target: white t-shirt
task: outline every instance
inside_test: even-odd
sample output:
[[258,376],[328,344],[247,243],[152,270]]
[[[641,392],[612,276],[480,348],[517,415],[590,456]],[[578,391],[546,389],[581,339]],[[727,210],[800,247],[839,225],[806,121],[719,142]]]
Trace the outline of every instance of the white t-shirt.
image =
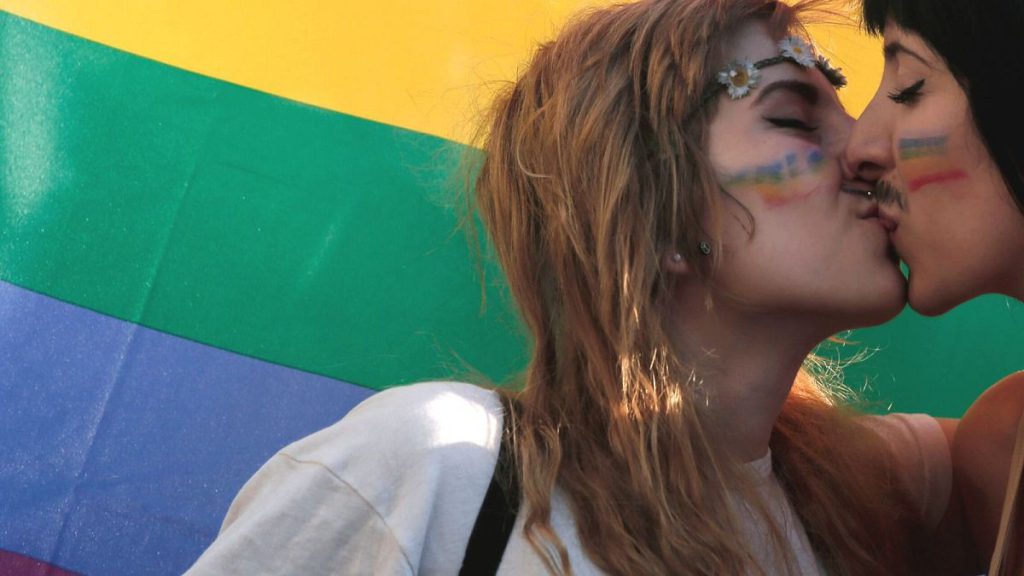
[[[218,538],[187,573],[192,576],[237,574],[458,575],[466,546],[496,464],[502,429],[503,410],[496,392],[463,383],[426,383],[387,390],[367,399],[336,424],[288,446],[268,461],[244,486],[229,509]],[[950,490],[951,464],[943,433],[934,419],[924,415],[893,415],[876,418],[885,435],[904,456],[927,520],[934,526],[944,513]],[[821,574],[802,526],[773,474],[770,455],[749,464],[786,533],[803,574]],[[601,574],[582,549],[567,498],[556,490],[552,504],[551,525],[567,547],[575,574]],[[522,534],[523,513],[519,514],[499,570],[500,575],[546,574],[542,563]],[[765,531],[751,518],[744,535],[763,566],[777,565],[764,538]]]

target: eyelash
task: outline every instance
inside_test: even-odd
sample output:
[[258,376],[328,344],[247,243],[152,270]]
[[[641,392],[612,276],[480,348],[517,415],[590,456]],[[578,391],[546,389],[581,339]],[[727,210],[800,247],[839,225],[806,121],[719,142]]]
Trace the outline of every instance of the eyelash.
[[766,116],[765,120],[774,125],[781,128],[789,128],[808,133],[814,132],[817,128],[817,126],[813,126],[801,120],[794,118],[767,118]]
[[888,94],[888,97],[894,102],[898,104],[912,104],[917,101],[921,94],[921,91],[925,83],[924,78],[903,89]]

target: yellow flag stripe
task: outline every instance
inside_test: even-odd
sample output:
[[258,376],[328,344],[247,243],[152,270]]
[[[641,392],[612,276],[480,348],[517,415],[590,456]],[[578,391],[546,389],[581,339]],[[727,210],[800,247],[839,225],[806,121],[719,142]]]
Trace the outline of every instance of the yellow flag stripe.
[[[355,2],[331,0],[304,0],[298,1],[192,0],[129,2],[119,0],[0,0],[0,9],[82,37],[184,69],[317,106],[459,141],[465,141],[485,104],[500,81],[511,79],[539,41],[550,38],[571,14],[583,8],[611,3],[605,0],[457,0]],[[880,63],[865,65],[862,54],[878,55],[877,47],[854,31],[830,30],[825,41],[847,61],[847,72],[859,72],[844,98],[850,110],[860,111],[875,82],[859,80],[877,75]]]

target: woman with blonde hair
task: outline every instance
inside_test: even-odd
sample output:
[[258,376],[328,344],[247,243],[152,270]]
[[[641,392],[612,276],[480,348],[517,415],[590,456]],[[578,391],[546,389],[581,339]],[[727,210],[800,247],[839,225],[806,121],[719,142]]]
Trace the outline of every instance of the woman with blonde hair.
[[519,390],[493,390],[455,382],[421,384],[385,391],[364,402],[338,424],[283,449],[239,492],[218,538],[189,573],[501,574],[909,574],[943,553],[934,573],[958,573],[958,511],[950,505],[950,458],[943,424],[927,416],[865,417],[854,412],[804,366],[816,345],[838,331],[885,322],[904,306],[905,288],[868,187],[854,185],[841,157],[852,122],[835,95],[844,78],[806,42],[799,19],[806,8],[762,0],[646,0],[585,12],[536,52],[520,78],[497,97],[481,141],[485,152],[472,196],[533,340],[532,356]]

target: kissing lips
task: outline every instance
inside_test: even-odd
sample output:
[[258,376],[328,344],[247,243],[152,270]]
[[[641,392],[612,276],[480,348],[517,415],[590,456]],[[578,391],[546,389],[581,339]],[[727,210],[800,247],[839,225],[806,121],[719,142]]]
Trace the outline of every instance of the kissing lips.
[[879,221],[882,225],[890,234],[896,231],[898,224],[892,219],[888,215],[881,211],[879,211],[877,215]]

